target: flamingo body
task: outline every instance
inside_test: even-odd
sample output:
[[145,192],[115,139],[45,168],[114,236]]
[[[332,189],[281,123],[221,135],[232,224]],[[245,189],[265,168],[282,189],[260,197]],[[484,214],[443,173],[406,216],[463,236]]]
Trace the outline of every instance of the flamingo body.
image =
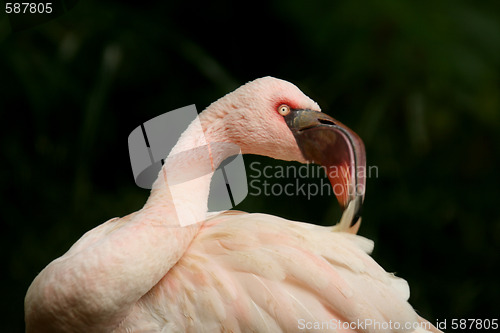
[[386,272],[367,254],[372,251],[373,243],[365,238],[346,232],[334,232],[332,228],[291,221],[270,215],[229,212],[207,220],[183,257],[159,283],[139,301],[130,316],[121,324],[120,331],[211,332],[297,332],[300,323],[324,323],[336,320],[355,322],[359,318],[369,318],[380,323],[386,322],[387,318],[404,323],[421,323],[418,316],[407,302],[409,290],[405,281]]

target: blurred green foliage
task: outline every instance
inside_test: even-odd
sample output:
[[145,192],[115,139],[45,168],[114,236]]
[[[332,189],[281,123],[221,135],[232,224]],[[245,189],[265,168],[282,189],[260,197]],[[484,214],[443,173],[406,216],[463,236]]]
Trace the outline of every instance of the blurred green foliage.
[[[322,109],[358,132],[366,144],[369,165],[378,167],[378,177],[369,178],[361,234],[377,241],[373,256],[385,268],[408,280],[412,289],[411,302],[421,315],[433,321],[446,318],[499,318],[500,287],[497,274],[500,261],[499,171],[500,144],[500,2],[494,1],[469,2],[460,0],[299,1],[293,0],[243,4],[227,1],[192,3],[170,1],[128,4],[120,1],[81,1],[66,15],[40,26],[8,35],[0,30],[0,106],[4,126],[0,132],[1,157],[1,244],[3,332],[23,332],[23,298],[31,281],[50,261],[63,254],[84,232],[113,217],[122,216],[142,207],[149,193],[135,186],[128,158],[127,136],[138,124],[172,109],[195,103],[199,110],[239,85],[268,74],[291,81],[321,105]],[[248,197],[237,209],[263,212],[320,224],[332,224],[341,215],[333,197]],[[279,163],[266,158],[249,157],[246,162]],[[9,23],[0,15],[0,29]]]

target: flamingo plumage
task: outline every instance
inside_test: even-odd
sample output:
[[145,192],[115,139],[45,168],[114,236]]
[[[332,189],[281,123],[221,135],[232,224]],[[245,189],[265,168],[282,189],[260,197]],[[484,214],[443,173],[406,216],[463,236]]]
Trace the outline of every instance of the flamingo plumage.
[[[369,255],[373,247],[372,241],[355,234],[359,223],[353,227],[364,192],[342,193],[337,197],[345,211],[339,224],[331,228],[287,220],[266,214],[250,214],[241,212],[207,213],[207,203],[212,172],[220,163],[234,152],[211,143],[232,143],[244,153],[264,155],[283,160],[308,161],[345,167],[354,160],[364,158],[362,142],[352,131],[320,112],[320,107],[290,82],[268,77],[250,82],[212,104],[199,116],[201,127],[193,123],[183,134],[167,159],[143,209],[124,217],[112,219],[87,232],[64,255],[50,263],[32,282],[25,299],[26,332],[297,332],[301,331],[378,332],[424,332],[437,330],[418,315],[408,302],[409,290],[406,282],[381,268]],[[347,172],[330,178],[331,182],[350,190],[364,181]],[[184,178],[186,170],[203,175],[184,182],[176,182],[176,178]],[[325,157],[326,149],[331,147],[351,152],[331,152],[336,158]],[[194,148],[208,144],[209,154],[203,154]],[[181,227],[180,219],[185,217],[196,222]],[[172,185],[175,181],[175,199]]]

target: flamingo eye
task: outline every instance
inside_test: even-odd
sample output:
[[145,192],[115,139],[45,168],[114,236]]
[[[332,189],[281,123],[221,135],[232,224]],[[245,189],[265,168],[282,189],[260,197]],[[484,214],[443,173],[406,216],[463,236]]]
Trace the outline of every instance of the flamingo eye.
[[278,113],[283,116],[285,116],[289,114],[291,110],[289,106],[285,104],[283,104],[278,107]]

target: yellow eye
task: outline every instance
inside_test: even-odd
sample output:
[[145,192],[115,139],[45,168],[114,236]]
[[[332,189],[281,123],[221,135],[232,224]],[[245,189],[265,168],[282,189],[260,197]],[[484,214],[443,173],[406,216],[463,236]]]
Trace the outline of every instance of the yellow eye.
[[280,115],[285,116],[289,114],[291,110],[289,106],[285,104],[283,104],[278,107],[278,111]]

